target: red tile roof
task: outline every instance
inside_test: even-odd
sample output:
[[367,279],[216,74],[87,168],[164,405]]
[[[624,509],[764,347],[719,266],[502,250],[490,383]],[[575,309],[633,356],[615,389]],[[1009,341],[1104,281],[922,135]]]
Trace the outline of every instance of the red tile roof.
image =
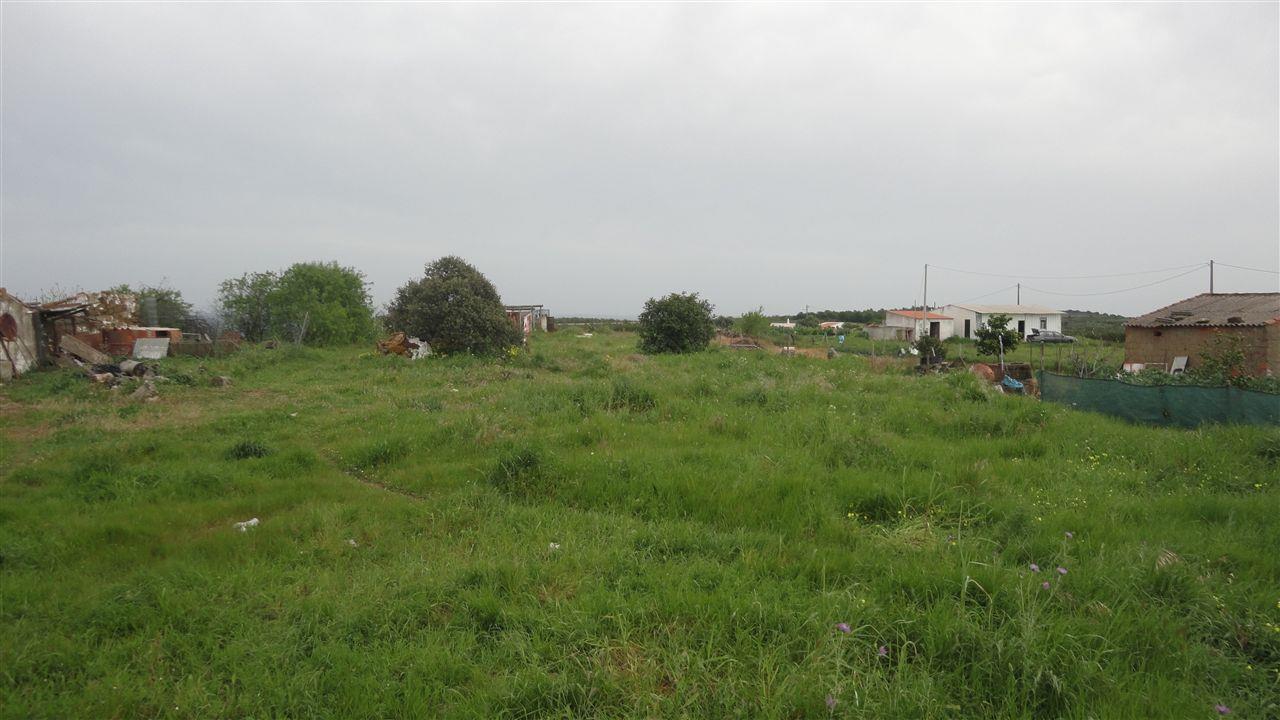
[[[887,312],[915,319],[925,319],[925,313],[917,310],[890,310]],[[951,317],[931,312],[927,314],[927,319],[933,320],[954,319]]]

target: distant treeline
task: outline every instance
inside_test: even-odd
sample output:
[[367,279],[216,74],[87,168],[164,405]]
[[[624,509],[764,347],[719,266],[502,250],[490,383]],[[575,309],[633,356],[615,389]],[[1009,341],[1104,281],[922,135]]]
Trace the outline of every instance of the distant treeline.
[[1063,320],[1063,332],[1069,335],[1112,341],[1124,341],[1124,324],[1128,318],[1123,316],[1098,312],[1077,310],[1066,310]]
[[863,324],[883,321],[886,310],[882,309],[801,311],[787,316],[770,316],[775,320],[790,319],[800,325],[817,324],[821,322],[832,321],[838,321]]

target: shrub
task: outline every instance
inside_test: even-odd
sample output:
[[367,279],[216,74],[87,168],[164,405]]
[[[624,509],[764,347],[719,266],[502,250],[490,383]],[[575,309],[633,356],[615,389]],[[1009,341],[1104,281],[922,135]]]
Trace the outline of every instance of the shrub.
[[522,342],[521,334],[508,320],[498,292],[489,280],[473,266],[456,256],[446,256],[426,266],[424,278],[408,283],[399,289],[388,311],[387,322],[390,328],[426,340],[435,352],[450,353],[465,352],[486,355],[498,354]]
[[1008,315],[997,314],[989,317],[986,324],[978,328],[975,333],[978,339],[976,344],[979,352],[985,355],[999,355],[1002,348],[1004,353],[1009,354],[1016,348],[1021,340],[1019,333],[1015,330],[1006,328],[1011,319]]
[[705,350],[714,335],[714,326],[711,319],[712,305],[707,301],[699,298],[697,293],[674,293],[660,299],[649,298],[639,319],[640,351],[647,353],[685,353]]
[[946,355],[946,347],[944,343],[937,338],[930,335],[925,335],[917,340],[914,344],[915,349],[920,353],[921,362],[923,362],[930,358],[945,359]]
[[770,326],[770,322],[763,312],[763,308],[745,313],[741,316],[737,322],[737,328],[739,332],[746,336],[756,338],[762,337],[768,333]]

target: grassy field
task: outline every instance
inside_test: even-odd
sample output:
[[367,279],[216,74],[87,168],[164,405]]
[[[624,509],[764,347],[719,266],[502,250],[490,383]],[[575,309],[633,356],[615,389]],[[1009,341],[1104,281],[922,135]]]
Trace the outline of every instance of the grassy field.
[[[531,353],[500,362],[459,357],[410,362],[357,349],[252,349],[222,360],[167,360],[158,402],[139,403],[65,370],[32,374],[0,390],[0,713],[9,718],[193,717],[1186,718],[1280,716],[1280,432],[1261,428],[1151,429],[987,391],[967,374],[918,378],[882,361],[846,356],[831,360],[718,350],[684,358],[634,355],[634,335],[535,336]],[[261,525],[239,533],[232,523],[255,517]],[[213,375],[231,376],[232,387],[211,387]]]

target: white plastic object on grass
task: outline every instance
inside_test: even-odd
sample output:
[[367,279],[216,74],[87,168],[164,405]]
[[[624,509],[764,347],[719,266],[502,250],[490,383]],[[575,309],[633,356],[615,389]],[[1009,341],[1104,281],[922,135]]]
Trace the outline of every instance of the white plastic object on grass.
[[255,517],[245,521],[235,523],[234,527],[241,532],[247,532],[248,529],[260,525],[260,520],[256,517]]
[[560,544],[555,542],[550,542],[548,547],[549,551],[556,551],[560,549]]

